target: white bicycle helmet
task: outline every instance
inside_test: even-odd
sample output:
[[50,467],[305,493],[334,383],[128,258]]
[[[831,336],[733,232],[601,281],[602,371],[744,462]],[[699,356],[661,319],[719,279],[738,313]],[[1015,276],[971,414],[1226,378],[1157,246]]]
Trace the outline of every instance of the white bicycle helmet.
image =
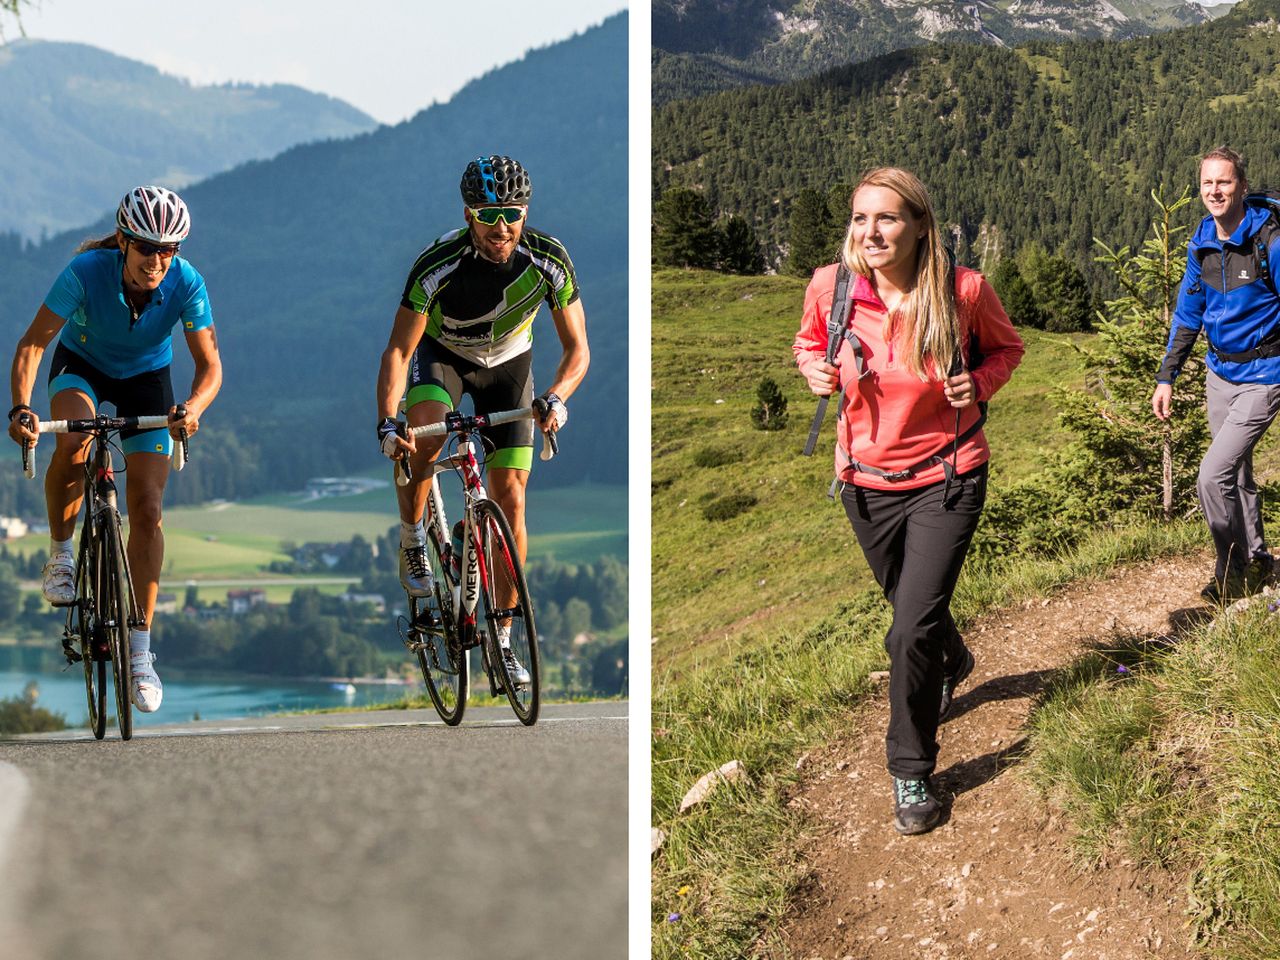
[[178,244],[188,236],[190,229],[190,216],[186,205],[177,194],[163,187],[149,185],[135,188],[125,195],[118,208],[116,220],[117,227],[127,236],[157,244]]

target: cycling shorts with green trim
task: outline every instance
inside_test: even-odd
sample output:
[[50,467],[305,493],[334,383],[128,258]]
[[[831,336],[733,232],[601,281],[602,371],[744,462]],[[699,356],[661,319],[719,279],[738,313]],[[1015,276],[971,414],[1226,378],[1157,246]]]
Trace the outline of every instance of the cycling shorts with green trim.
[[[494,367],[483,367],[453,352],[432,338],[424,335],[410,363],[406,408],[425,401],[439,401],[456,411],[464,394],[471,397],[476,415],[530,407],[533,388],[531,365],[532,351],[526,351]],[[490,467],[506,467],[528,471],[532,464],[534,423],[526,419],[488,428],[481,431],[494,446],[494,452],[487,462]]]
[[[166,415],[174,403],[174,398],[169,365],[123,379],[108,377],[89,361],[59,342],[51,359],[48,386],[49,398],[64,390],[76,389],[88,395],[96,413],[105,401],[115,405],[117,417]],[[142,431],[134,429],[121,431],[121,447],[125,454],[145,452],[169,456],[172,451],[172,439],[166,428]]]

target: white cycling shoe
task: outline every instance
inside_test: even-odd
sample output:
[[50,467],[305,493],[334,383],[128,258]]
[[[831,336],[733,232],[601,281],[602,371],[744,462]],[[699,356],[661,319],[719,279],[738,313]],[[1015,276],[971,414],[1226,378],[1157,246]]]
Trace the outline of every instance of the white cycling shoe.
[[59,552],[51,555],[43,568],[42,581],[42,593],[46,601],[55,606],[68,606],[75,602],[75,558],[71,552]]
[[507,676],[513,681],[517,688],[527,687],[531,681],[531,676],[526,668],[519,661],[510,647],[510,627],[499,628],[497,638],[506,669]]
[[153,665],[155,654],[148,652],[143,654],[135,654],[131,660],[131,698],[134,705],[139,711],[146,713],[154,712],[160,707],[163,696],[163,687]]
[[432,596],[434,592],[434,581],[427,556],[426,542],[402,547],[400,553],[400,581],[409,596],[420,598]]

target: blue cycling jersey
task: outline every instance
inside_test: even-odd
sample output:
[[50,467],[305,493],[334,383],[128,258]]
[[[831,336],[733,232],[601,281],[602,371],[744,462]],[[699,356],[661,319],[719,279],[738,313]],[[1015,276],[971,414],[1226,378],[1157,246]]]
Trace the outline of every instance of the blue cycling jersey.
[[135,321],[123,291],[123,252],[112,249],[96,249],[77,255],[58,277],[43,304],[66,321],[58,341],[109,377],[123,379],[171,365],[172,357],[171,329],[180,322],[185,331],[201,330],[214,324],[203,278],[185,259],[175,256],[158,288]]

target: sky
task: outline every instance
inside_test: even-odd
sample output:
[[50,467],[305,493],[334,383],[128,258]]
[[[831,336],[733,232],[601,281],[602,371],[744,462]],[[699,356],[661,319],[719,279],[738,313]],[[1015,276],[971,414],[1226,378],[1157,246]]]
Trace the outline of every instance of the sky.
[[[562,40],[626,8],[626,0],[486,0],[481,4],[470,2],[433,3],[422,0],[358,0],[342,3],[319,0],[184,0],[175,4],[148,0],[34,0],[23,7],[22,24],[29,38],[86,43],[200,84],[235,82],[289,83],[342,99],[383,123],[400,123],[434,102],[446,101],[470,80],[519,57],[528,50]],[[6,19],[5,38],[18,35]]]

